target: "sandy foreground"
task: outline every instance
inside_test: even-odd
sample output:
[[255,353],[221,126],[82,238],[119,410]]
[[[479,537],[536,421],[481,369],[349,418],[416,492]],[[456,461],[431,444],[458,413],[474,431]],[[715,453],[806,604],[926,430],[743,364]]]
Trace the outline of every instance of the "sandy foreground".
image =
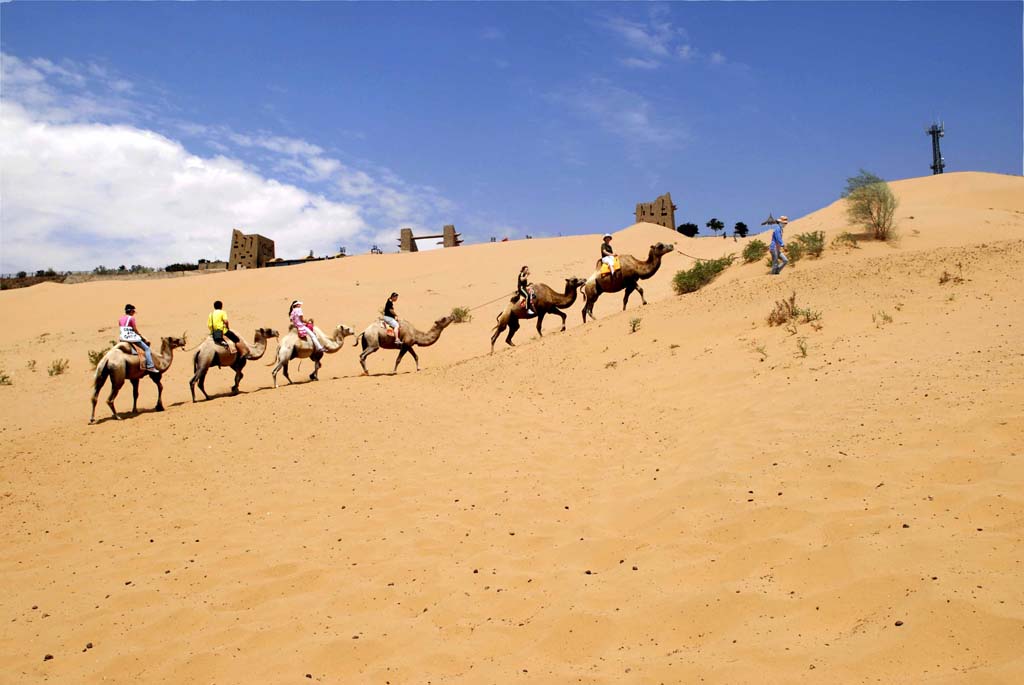
[[[708,288],[682,298],[671,293],[671,275],[700,258],[741,251],[745,241],[688,238],[649,224],[616,233],[617,250],[641,256],[654,241],[675,242],[658,275],[643,284],[650,306],[605,294],[594,309],[599,319],[581,326],[579,301],[563,334],[550,316],[541,339],[528,321],[511,347],[488,355],[491,326],[524,263],[536,279],[561,290],[566,276],[590,274],[600,237],[584,236],[481,245],[407,255],[368,255],[302,266],[167,280],[50,285],[0,293],[0,365],[14,383],[0,392],[0,683],[509,683],[1022,682],[1024,664],[1024,179],[980,172],[897,181],[899,241],[827,251],[772,278],[763,264],[735,264]],[[454,306],[475,307],[471,323],[450,326],[433,347],[420,349],[421,373],[408,358],[393,377],[394,351],[370,356],[371,377],[361,377],[353,342],[327,360],[318,383],[306,382],[309,362],[291,373],[297,383],[273,390],[266,358],[248,365],[240,396],[230,397],[231,372],[213,369],[206,384],[214,399],[192,405],[188,389],[192,355],[181,352],[165,378],[164,413],[152,412],[156,387],[143,380],[139,415],[114,422],[101,401],[96,426],[88,425],[91,378],[86,352],[107,346],[125,300],[137,305],[140,327],[149,338],[188,332],[190,350],[200,340],[212,299],[224,299],[234,327],[247,336],[258,326],[285,329],[288,302],[299,296],[320,325],[369,325],[391,290],[400,291],[399,313],[424,329]],[[821,313],[821,329],[802,323],[793,332],[765,323],[775,303],[793,292],[799,305]],[[850,230],[838,203],[791,223],[786,233]],[[70,359],[69,372],[50,378],[45,370],[56,357]],[[132,407],[130,385],[116,403],[123,413]]]

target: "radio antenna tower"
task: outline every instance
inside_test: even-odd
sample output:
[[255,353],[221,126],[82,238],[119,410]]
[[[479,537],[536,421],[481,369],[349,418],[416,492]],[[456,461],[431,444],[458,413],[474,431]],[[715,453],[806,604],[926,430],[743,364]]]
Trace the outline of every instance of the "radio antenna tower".
[[931,136],[932,140],[933,162],[930,168],[932,169],[933,175],[942,174],[945,166],[943,158],[941,154],[939,139],[944,137],[944,124],[940,122],[939,124],[932,124],[930,128],[926,129],[926,133]]

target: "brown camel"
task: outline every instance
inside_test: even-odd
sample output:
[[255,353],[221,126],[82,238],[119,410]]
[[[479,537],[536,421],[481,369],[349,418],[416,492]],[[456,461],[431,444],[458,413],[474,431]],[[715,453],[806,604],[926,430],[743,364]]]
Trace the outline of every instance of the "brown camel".
[[527,287],[534,289],[533,308],[534,314],[529,314],[526,307],[526,299],[514,298],[497,317],[497,324],[493,331],[491,342],[491,353],[493,353],[495,343],[502,331],[507,327],[509,331],[505,341],[509,346],[514,346],[512,339],[520,326],[520,320],[537,317],[537,333],[542,337],[542,323],[545,316],[550,313],[559,316],[562,321],[561,332],[566,330],[566,315],[559,310],[570,308],[575,302],[579,291],[586,281],[580,278],[573,277],[565,279],[566,284],[564,293],[559,293],[543,283],[531,284]]
[[133,403],[132,414],[137,413],[137,403],[139,392],[139,381],[148,374],[158,388],[158,396],[155,411],[163,411],[162,398],[162,376],[170,367],[173,360],[173,349],[186,346],[184,334],[181,338],[173,337],[162,337],[160,350],[152,355],[157,372],[146,372],[142,361],[129,342],[118,342],[104,356],[97,365],[94,380],[94,391],[91,398],[92,408],[90,424],[95,423],[95,413],[98,395],[107,379],[111,380],[111,391],[107,401],[114,419],[120,420],[114,405],[114,401],[126,379],[133,385]]
[[597,271],[588,278],[583,288],[585,302],[583,309],[583,321],[586,322],[588,314],[594,319],[593,306],[602,292],[617,292],[624,289],[623,310],[625,310],[630,296],[635,289],[640,294],[644,305],[647,304],[643,290],[639,284],[639,280],[647,279],[653,276],[660,268],[662,256],[674,250],[674,245],[660,242],[651,246],[647,260],[641,261],[630,255],[620,255],[620,269],[613,275],[600,273],[601,261],[597,262]]
[[413,347],[418,346],[424,347],[432,345],[436,342],[445,328],[452,323],[452,317],[446,316],[435,321],[433,326],[428,332],[421,332],[405,320],[399,320],[400,341],[396,341],[394,335],[388,334],[385,324],[381,321],[377,321],[371,324],[361,333],[356,338],[356,345],[362,344],[362,350],[359,360],[363,370],[363,375],[368,375],[365,358],[379,349],[398,349],[399,353],[392,374],[396,374],[399,363],[407,352],[411,354],[416,363],[417,371],[420,370],[418,357]]
[[195,351],[193,360],[194,374],[189,383],[193,402],[196,402],[195,389],[197,384],[205,399],[210,399],[204,388],[206,376],[211,366],[229,367],[235,370],[234,384],[231,389],[233,395],[238,393],[244,367],[249,360],[256,361],[265,354],[268,339],[278,337],[278,331],[268,328],[258,328],[254,334],[254,344],[249,347],[249,355],[238,355],[235,344],[225,339],[226,345],[219,345],[213,341],[212,336],[208,336]]
[[279,339],[276,357],[276,364],[272,372],[275,389],[277,385],[277,373],[282,369],[287,382],[292,383],[288,370],[289,361],[296,358],[300,359],[311,358],[315,363],[315,368],[309,378],[314,381],[318,380],[318,372],[321,366],[321,360],[324,354],[331,354],[341,349],[343,345],[344,338],[349,335],[354,335],[354,330],[340,323],[336,328],[332,337],[328,337],[319,328],[314,326],[314,332],[324,347],[324,352],[317,352],[309,339],[300,338],[294,326],[290,326],[287,334]]

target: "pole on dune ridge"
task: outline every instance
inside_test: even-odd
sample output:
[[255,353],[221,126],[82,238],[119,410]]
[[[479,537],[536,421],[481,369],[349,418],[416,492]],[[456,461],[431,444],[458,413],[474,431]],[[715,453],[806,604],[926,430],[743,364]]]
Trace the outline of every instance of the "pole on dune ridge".
[[933,124],[925,131],[932,137],[932,142],[933,162],[930,168],[932,169],[933,175],[942,174],[945,165],[941,153],[939,139],[944,137],[944,123]]

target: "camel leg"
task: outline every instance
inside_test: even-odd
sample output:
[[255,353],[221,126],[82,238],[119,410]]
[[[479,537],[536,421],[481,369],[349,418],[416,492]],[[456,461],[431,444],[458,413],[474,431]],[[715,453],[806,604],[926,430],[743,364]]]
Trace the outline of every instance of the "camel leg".
[[232,395],[237,395],[239,392],[239,388],[243,375],[243,369],[245,365],[245,358],[239,358],[240,363],[237,367],[233,366],[232,367],[235,371],[235,375],[234,384],[232,388]]
[[[363,375],[368,375],[368,370],[366,364],[366,358],[371,354],[375,352],[379,349],[379,346],[375,346],[371,347],[369,345],[366,349],[361,352],[359,360],[363,370]],[[397,363],[396,366],[397,369]]]
[[519,320],[516,316],[512,318],[510,318],[508,327],[509,331],[506,338],[506,343],[510,346],[515,346],[512,339],[520,327]]
[[400,350],[396,360],[392,375],[396,374],[400,362],[407,352],[412,349],[404,345],[400,349]]
[[647,305],[648,304],[644,296],[644,292],[641,286],[640,286],[638,282],[635,286],[636,290],[640,295],[642,299],[642,303],[643,305]]
[[587,299],[584,305],[582,314],[584,323],[586,323],[588,315],[591,319],[596,320],[597,318],[593,313],[593,307],[600,294],[596,292],[591,299]]
[[314,362],[314,370],[309,377],[311,381],[318,381],[318,372],[321,366],[321,361],[323,357],[323,353],[314,352],[311,358]]
[[[280,370],[285,363],[285,361],[279,355],[277,362],[272,371],[273,385],[274,389],[278,387],[277,379],[277,375]],[[287,378],[287,371],[286,376]]]
[[289,384],[292,384],[292,380],[290,379],[289,370],[289,361],[285,360],[283,367],[283,372],[286,379],[287,379]]
[[493,354],[495,342],[503,331],[507,328],[506,324],[499,321],[498,325],[495,329],[491,339],[491,353]]
[[626,309],[629,297],[636,288],[635,284],[630,283],[626,285],[624,294],[623,305],[623,312]]
[[[412,356],[416,363],[416,367],[417,373],[420,369],[418,356],[411,345],[408,349],[409,354]],[[397,369],[397,364],[396,367]]]
[[542,325],[543,319],[546,314],[547,313],[542,310],[538,312],[537,323],[537,331],[539,336],[543,337],[542,329]]
[[208,400],[209,396],[205,390],[205,379],[209,369],[209,367],[201,368],[199,375],[198,383],[197,384],[205,399]]
[[133,394],[133,402],[132,415],[137,414],[137,402],[139,394],[139,379],[129,379],[132,386]]
[[117,379],[112,377],[111,382],[111,391],[107,401],[107,403],[115,419],[120,420],[120,418],[117,413],[114,405],[114,401],[118,393],[124,382],[124,379]]
[[567,317],[564,313],[559,310],[555,309],[552,313],[560,317],[561,319],[561,327],[560,331],[563,332],[566,330],[566,323]]
[[189,381],[190,391],[193,403],[197,402],[196,401],[195,392],[195,387],[199,377],[199,372],[197,371],[194,375]]
[[164,408],[162,404],[162,373],[150,373],[150,377],[156,385],[158,390],[158,399],[155,407],[155,411],[164,411]]

